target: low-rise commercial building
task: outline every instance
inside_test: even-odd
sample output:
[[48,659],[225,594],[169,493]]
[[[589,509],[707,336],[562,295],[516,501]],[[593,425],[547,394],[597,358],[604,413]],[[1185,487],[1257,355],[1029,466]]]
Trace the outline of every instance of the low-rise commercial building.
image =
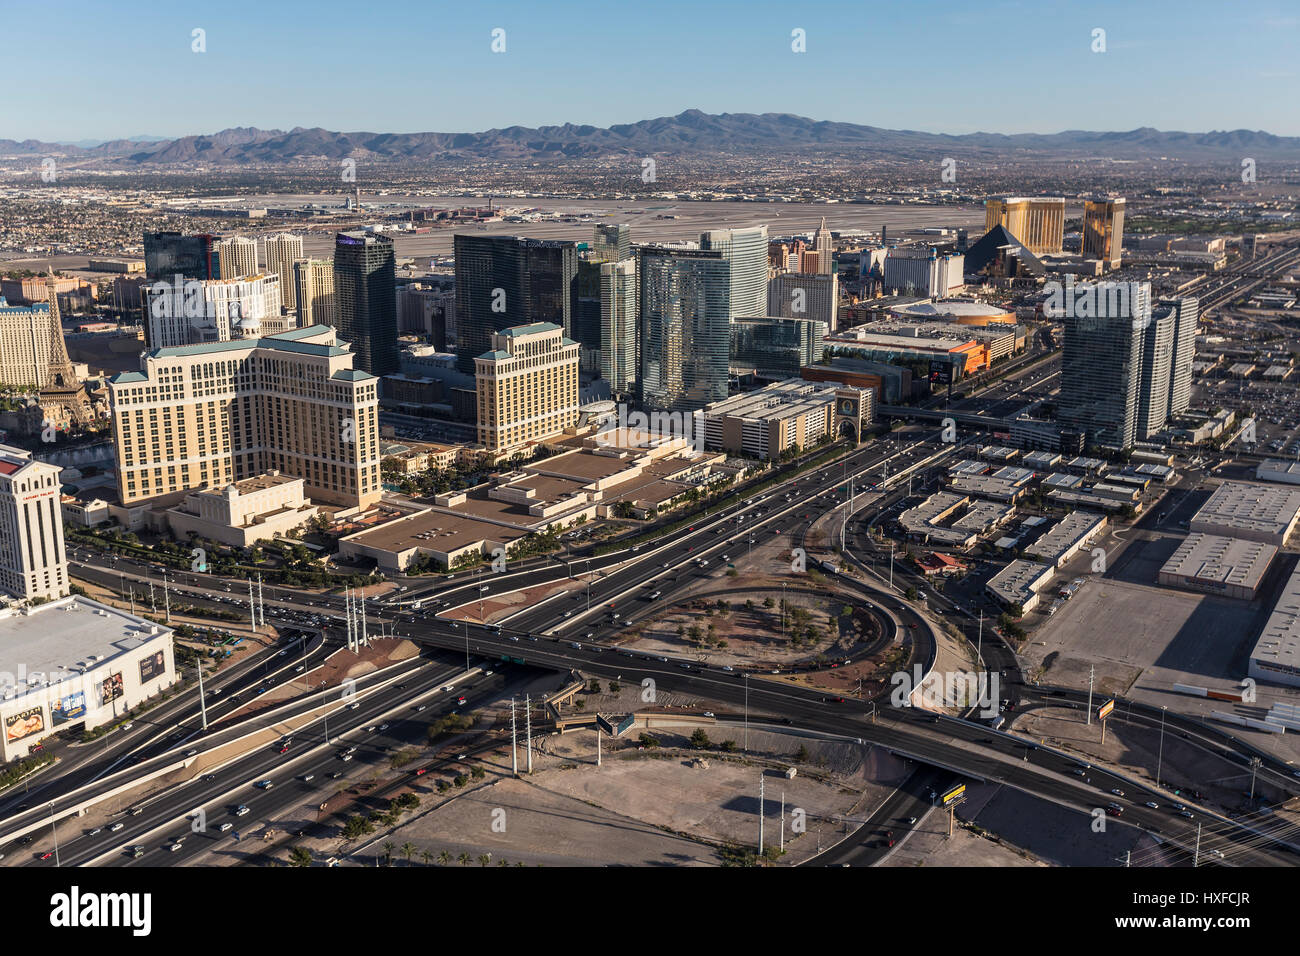
[[1261,583],[1278,552],[1278,548],[1266,543],[1211,534],[1193,533],[1188,535],[1158,573],[1158,581],[1161,585],[1184,588],[1249,601],[1256,598]]
[[1190,520],[1190,531],[1263,542],[1282,548],[1300,519],[1300,488],[1290,488],[1239,481],[1224,481]]
[[74,596],[20,611],[0,612],[0,670],[5,682],[0,684],[0,722],[5,729],[0,741],[0,753],[6,761],[25,756],[50,733],[81,726],[89,730],[107,723],[176,682],[171,629],[86,598]]
[[1270,459],[1258,464],[1256,471],[1256,479],[1262,481],[1268,481],[1289,484],[1300,484],[1300,461],[1291,461]]
[[1249,656],[1248,675],[1257,681],[1294,686],[1300,686],[1300,567],[1296,568],[1288,579]]
[[1067,515],[1026,549],[1027,555],[1056,568],[1061,567],[1083,549],[1108,526],[1108,517],[1103,514],[1080,510]]
[[1004,606],[1019,605],[1026,613],[1039,604],[1041,590],[1053,579],[1055,569],[1053,565],[1029,560],[1014,560],[985,584],[988,592]]
[[304,495],[304,480],[273,472],[231,483],[223,488],[204,490],[188,495],[181,503],[166,512],[172,535],[182,540],[191,533],[231,546],[248,547],[260,540],[269,540],[281,536],[311,520],[319,510]]

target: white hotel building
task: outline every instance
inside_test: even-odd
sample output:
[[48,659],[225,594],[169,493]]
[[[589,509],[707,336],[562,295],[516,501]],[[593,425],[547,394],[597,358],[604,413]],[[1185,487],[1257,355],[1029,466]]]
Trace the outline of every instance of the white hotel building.
[[62,523],[60,468],[31,458],[29,452],[0,444],[0,589],[21,600],[43,599],[52,600],[69,594],[69,585]]

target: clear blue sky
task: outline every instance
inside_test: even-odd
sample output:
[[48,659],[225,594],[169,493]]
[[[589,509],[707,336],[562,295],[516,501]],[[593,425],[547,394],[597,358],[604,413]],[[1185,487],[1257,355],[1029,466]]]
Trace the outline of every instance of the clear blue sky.
[[[176,136],[239,126],[381,131],[465,131],[574,122],[601,126],[678,113],[692,107],[709,112],[786,112],[824,119],[936,132],[1053,132],[1065,129],[1123,130],[1141,126],[1195,131],[1246,128],[1300,136],[1300,3],[1274,0],[1235,2],[926,0],[775,2],[764,0],[457,0],[317,0],[208,0],[46,0],[4,4],[5,49],[0,65],[6,104],[0,114],[0,138],[70,141],[143,135]],[[491,53],[491,30],[506,30],[506,53]],[[806,53],[791,52],[791,30],[806,30]],[[206,30],[206,53],[191,52],[192,29]],[[1105,29],[1106,53],[1091,52],[1093,28]]]

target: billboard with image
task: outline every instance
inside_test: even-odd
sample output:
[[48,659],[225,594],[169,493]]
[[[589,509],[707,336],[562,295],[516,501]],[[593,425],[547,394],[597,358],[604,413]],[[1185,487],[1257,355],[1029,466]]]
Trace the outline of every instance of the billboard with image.
[[43,708],[38,706],[20,712],[5,718],[5,732],[7,741],[12,742],[43,732],[45,728]]
[[159,651],[141,660],[139,665],[140,669],[140,678],[142,683],[146,682],[155,677],[163,675],[165,668],[165,657],[163,651]]
[[106,705],[123,696],[124,691],[122,674],[118,672],[111,675],[98,685],[100,706]]
[[52,710],[52,722],[55,726],[80,719],[86,715],[86,700],[84,691],[78,691],[66,695],[57,699]]

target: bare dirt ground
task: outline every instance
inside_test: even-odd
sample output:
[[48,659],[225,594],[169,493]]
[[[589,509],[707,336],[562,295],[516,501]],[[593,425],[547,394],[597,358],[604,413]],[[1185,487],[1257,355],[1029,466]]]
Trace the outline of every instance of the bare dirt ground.
[[[721,846],[757,844],[760,778],[764,781],[765,840],[774,844],[781,839],[781,794],[785,794],[785,866],[815,856],[819,834],[828,846],[843,814],[857,814],[883,800],[906,771],[885,753],[845,744],[750,730],[751,756],[692,750],[681,732],[656,731],[661,748],[640,750],[632,732],[622,741],[605,741],[602,766],[596,767],[594,734],[583,732],[544,739],[535,753],[535,773],[519,780],[509,778],[508,752],[485,763],[485,784],[446,800],[381,839],[399,846],[408,841],[435,859],[445,850],[453,858],[491,853],[492,863],[559,865],[719,865]],[[802,834],[793,831],[796,809],[809,821]],[[795,779],[786,779],[782,772],[793,763],[800,769]],[[372,863],[373,847],[363,852],[361,863]],[[715,740],[723,737],[721,729],[711,728]]]

